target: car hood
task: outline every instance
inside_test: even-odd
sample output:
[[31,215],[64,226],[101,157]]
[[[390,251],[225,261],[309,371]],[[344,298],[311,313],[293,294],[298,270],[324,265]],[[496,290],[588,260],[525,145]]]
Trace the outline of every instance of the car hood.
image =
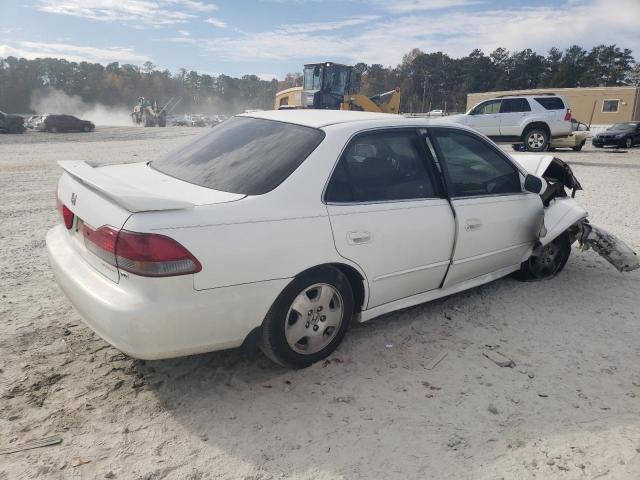
[[600,136],[617,135],[622,134],[626,134],[631,133],[631,131],[625,130],[608,130],[601,132],[597,135]]

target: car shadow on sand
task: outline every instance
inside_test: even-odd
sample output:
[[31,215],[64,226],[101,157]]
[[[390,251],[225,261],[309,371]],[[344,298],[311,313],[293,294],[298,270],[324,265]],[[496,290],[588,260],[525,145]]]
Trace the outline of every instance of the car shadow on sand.
[[[553,433],[576,415],[568,398],[557,403],[551,412],[541,405],[546,401],[538,392],[553,392],[573,398],[575,385],[567,381],[567,392],[559,382],[575,371],[576,358],[596,364],[602,359],[588,349],[594,347],[576,330],[592,328],[600,322],[599,314],[622,309],[615,304],[628,294],[637,278],[621,289],[616,272],[593,254],[575,258],[557,278],[545,282],[523,283],[507,278],[436,301],[389,314],[361,325],[353,325],[340,348],[325,361],[303,370],[289,370],[273,364],[261,354],[250,356],[240,349],[170,360],[141,362],[138,368],[163,409],[193,437],[190,446],[194,453],[190,468],[209,472],[221,453],[241,465],[246,478],[275,478],[284,474],[300,478],[372,478],[393,472],[410,477],[427,474],[429,466],[437,462],[443,472],[465,474],[464,446],[502,435],[511,428]],[[481,355],[483,350],[500,344],[513,355],[518,368],[498,368]],[[555,353],[557,365],[542,375],[543,364]],[[535,389],[530,391],[533,375],[525,375],[532,368],[540,370]],[[495,403],[507,417],[488,411],[486,405]],[[565,304],[580,305],[578,313],[564,309]],[[549,345],[563,344],[567,350],[554,351]],[[508,452],[510,447],[501,440],[498,448]],[[605,389],[599,394],[607,396],[607,383],[596,386]],[[497,446],[487,445],[487,455]],[[444,358],[438,365],[432,363],[439,357]],[[366,448],[353,448],[362,443]]]

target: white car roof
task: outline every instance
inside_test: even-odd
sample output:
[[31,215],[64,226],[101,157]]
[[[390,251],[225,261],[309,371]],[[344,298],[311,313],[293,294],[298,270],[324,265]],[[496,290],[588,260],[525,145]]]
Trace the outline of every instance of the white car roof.
[[267,119],[297,124],[317,128],[321,128],[329,125],[353,122],[384,120],[391,122],[397,122],[408,121],[408,119],[400,115],[392,114],[353,111],[331,110],[309,109],[291,109],[289,110],[277,110],[254,112],[242,114],[238,116]]

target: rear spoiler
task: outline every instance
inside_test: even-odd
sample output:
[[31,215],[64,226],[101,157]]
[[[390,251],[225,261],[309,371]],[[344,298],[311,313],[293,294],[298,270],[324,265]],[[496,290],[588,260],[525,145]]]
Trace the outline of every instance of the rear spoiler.
[[127,184],[106,174],[98,168],[93,167],[84,161],[59,161],[58,163],[62,169],[76,179],[132,213],[147,211],[174,210],[195,207],[193,203],[172,198],[159,196],[153,193],[147,193],[143,191],[144,186],[136,186]]

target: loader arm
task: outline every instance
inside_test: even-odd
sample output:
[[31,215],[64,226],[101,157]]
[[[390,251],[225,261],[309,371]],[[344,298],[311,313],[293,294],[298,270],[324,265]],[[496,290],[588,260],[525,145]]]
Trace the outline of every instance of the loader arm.
[[345,96],[344,102],[342,106],[342,110],[358,110],[371,112],[388,113],[396,114],[399,112],[400,100],[400,89],[396,89],[391,91],[380,94],[370,97],[361,94],[357,94]]

